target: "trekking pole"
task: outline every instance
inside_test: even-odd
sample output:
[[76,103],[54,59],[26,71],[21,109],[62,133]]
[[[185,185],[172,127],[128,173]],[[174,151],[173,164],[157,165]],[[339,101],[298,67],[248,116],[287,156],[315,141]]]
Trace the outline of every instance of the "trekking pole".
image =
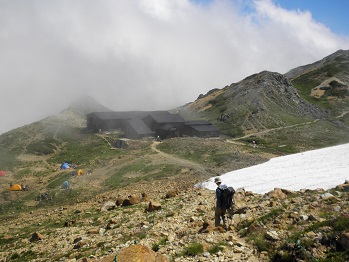
[[305,253],[306,254],[311,257],[312,261],[317,262],[319,261],[308,251],[300,244],[300,240],[298,238],[295,242],[296,246],[297,246],[302,249]]

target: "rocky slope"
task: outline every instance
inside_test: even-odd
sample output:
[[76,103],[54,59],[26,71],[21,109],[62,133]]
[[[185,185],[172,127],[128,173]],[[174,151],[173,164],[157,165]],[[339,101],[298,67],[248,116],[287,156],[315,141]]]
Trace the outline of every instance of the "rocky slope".
[[264,71],[250,76],[237,83],[232,84],[221,89],[210,90],[206,95],[201,94],[196,101],[189,103],[180,109],[197,113],[202,117],[215,123],[221,130],[222,134],[242,140],[255,141],[266,144],[273,143],[292,145],[288,152],[303,150],[302,145],[308,144],[311,140],[315,148],[328,146],[328,133],[334,134],[331,139],[334,144],[346,142],[348,137],[349,123],[349,50],[341,50],[315,63],[297,68],[284,75],[274,72]]
[[[8,217],[1,225],[1,244],[0,261],[112,261],[116,256],[120,261],[130,254],[134,257],[155,254],[162,255],[161,260],[155,261],[308,261],[335,258],[330,261],[344,261],[348,260],[349,240],[349,226],[348,222],[349,212],[349,184],[339,185],[335,190],[325,191],[321,189],[293,192],[281,189],[276,189],[264,195],[260,195],[238,189],[235,198],[236,202],[235,213],[229,223],[228,231],[213,226],[214,214],[214,192],[201,189],[192,189],[196,179],[180,176],[180,177],[150,182],[142,182],[111,192],[97,196],[92,199],[73,205],[33,210],[15,217]],[[146,246],[148,250],[127,251],[129,246]],[[127,261],[134,261],[129,256]]]
[[[293,69],[286,73],[285,75],[288,79],[292,80],[297,78],[309,72],[318,70],[330,64],[334,64],[338,62],[340,62],[340,64],[346,64],[349,58],[349,50],[338,50],[338,51],[320,60],[308,65],[304,65]],[[343,73],[345,72],[341,72],[341,74]]]

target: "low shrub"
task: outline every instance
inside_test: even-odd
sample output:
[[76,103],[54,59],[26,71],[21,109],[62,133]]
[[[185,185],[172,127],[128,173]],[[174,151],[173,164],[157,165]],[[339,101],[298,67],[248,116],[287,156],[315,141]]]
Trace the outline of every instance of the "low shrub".
[[186,256],[195,256],[199,254],[203,253],[204,250],[203,245],[197,242],[193,242],[195,243],[191,243],[186,247],[184,248],[183,255]]

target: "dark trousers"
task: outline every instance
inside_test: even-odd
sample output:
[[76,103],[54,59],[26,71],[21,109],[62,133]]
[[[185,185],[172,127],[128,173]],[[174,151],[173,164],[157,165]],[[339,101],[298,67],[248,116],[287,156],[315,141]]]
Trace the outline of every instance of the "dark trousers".
[[226,219],[225,215],[226,213],[226,209],[222,209],[217,207],[215,209],[215,227],[222,225],[220,223],[221,218],[223,222],[223,227],[226,227]]

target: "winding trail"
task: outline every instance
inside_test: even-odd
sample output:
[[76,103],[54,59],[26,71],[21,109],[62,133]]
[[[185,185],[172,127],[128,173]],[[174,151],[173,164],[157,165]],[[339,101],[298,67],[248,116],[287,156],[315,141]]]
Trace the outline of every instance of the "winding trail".
[[[268,129],[258,132],[251,133],[243,136],[242,137],[234,138],[227,140],[227,142],[232,142],[234,141],[234,143],[243,145],[244,143],[235,142],[236,141],[256,135],[263,134],[273,131],[285,129],[291,128],[299,126],[306,125],[318,122],[321,119],[315,119],[315,120],[292,125],[280,127]],[[339,115],[334,118],[340,118],[344,116],[349,113],[349,111],[344,111]]]
[[342,117],[349,113],[349,111],[344,111],[343,113],[335,117],[338,118]]
[[241,144],[245,144],[241,142],[239,143],[234,141],[236,141],[253,136],[267,133],[273,131],[285,129],[291,128],[299,126],[311,124],[316,122],[320,120],[321,119],[316,119],[313,121],[311,121],[297,124],[286,126],[274,128],[268,129],[258,132],[251,133],[243,136],[241,137],[233,138],[226,141],[228,142],[232,142],[237,143],[243,145]]

